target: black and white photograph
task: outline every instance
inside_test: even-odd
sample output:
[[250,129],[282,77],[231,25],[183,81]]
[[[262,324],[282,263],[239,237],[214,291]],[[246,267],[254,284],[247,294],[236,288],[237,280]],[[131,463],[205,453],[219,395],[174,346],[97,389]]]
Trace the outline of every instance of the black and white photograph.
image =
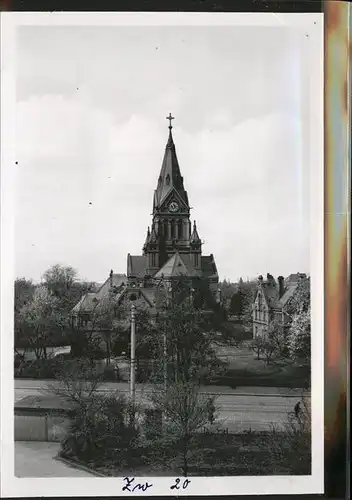
[[2,222],[7,239],[2,256],[2,309],[7,311],[1,324],[2,387],[9,404],[2,403],[2,455],[10,496],[159,494],[320,493],[323,487],[323,407],[322,238],[319,233],[322,217],[322,15],[281,15],[93,14],[12,14],[2,17],[4,83],[2,87]]

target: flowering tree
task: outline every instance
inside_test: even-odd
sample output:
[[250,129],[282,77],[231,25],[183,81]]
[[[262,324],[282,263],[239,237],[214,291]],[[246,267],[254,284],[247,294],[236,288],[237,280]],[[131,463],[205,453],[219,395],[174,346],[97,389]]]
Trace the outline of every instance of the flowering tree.
[[294,360],[302,362],[305,364],[310,364],[311,348],[311,324],[310,279],[308,276],[298,284],[297,290],[294,296],[288,305],[287,312],[289,316],[287,345],[288,347],[289,356]]
[[26,340],[38,359],[47,359],[47,347],[56,340],[61,338],[67,324],[66,317],[61,313],[59,305],[59,300],[51,294],[49,290],[44,285],[35,289],[32,300],[24,305],[19,312],[16,319],[17,322],[16,327],[21,338]]
[[302,310],[293,315],[288,336],[288,347],[291,358],[298,361],[302,361],[305,363],[309,364],[311,353],[311,323],[310,319],[311,311],[309,306],[306,311]]

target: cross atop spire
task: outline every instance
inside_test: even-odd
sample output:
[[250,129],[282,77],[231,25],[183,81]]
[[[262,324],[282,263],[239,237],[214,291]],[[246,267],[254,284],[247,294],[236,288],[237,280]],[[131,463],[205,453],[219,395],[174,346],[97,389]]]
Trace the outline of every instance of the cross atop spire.
[[175,119],[171,114],[170,112],[168,117],[165,118],[168,120],[169,120],[169,127],[167,127],[171,130],[172,129],[172,125],[171,123],[173,119]]

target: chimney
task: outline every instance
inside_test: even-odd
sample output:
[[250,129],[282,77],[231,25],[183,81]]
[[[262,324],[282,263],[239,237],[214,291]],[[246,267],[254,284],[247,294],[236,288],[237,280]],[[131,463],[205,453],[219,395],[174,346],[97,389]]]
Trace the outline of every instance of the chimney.
[[113,271],[111,268],[109,276],[110,280],[110,287],[114,286],[113,285]]
[[283,276],[279,276],[278,278],[279,288],[279,298],[281,298],[284,293],[284,278]]

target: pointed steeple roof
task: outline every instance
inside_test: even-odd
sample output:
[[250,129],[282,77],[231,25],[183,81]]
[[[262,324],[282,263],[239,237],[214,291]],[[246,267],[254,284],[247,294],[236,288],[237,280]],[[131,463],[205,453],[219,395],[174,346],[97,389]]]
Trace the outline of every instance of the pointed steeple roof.
[[193,227],[193,231],[190,239],[191,243],[201,243],[201,242],[197,229],[196,225],[196,221],[194,221]]
[[147,246],[150,240],[150,230],[149,226],[148,226],[146,238],[144,245],[144,249]]
[[155,208],[160,206],[174,188],[188,207],[188,201],[187,192],[185,191],[176,153],[175,145],[173,140],[171,120],[174,119],[170,114],[168,118],[170,120],[169,131],[169,135],[165,150],[163,161],[158,181],[157,188],[155,192],[154,203]]

